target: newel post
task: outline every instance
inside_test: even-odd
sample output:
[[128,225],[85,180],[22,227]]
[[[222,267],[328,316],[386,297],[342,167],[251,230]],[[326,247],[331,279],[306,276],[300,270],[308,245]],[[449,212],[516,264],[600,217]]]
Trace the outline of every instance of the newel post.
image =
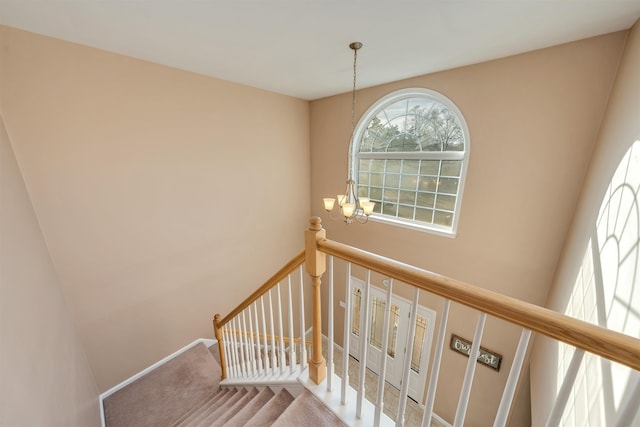
[[219,325],[221,318],[220,314],[215,314],[213,322],[214,329],[215,333],[215,337],[218,342],[218,346],[220,359],[221,373],[221,380],[226,379],[226,362],[224,353],[223,342],[223,338],[221,328]]
[[317,249],[317,241],[324,239],[326,236],[326,232],[322,227],[320,217],[311,217],[309,227],[305,232],[305,260],[307,273],[311,276],[313,305],[312,314],[312,355],[309,361],[309,377],[314,383],[319,384],[326,378],[326,362],[322,354],[322,324],[321,301],[321,277],[326,269],[326,255]]

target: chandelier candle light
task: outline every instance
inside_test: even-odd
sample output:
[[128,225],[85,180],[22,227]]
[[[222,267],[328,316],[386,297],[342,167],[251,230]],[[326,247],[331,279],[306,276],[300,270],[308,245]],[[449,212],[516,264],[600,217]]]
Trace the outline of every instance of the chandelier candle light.
[[358,42],[353,42],[348,46],[354,51],[353,72],[352,109],[351,120],[352,128],[348,154],[349,164],[348,179],[346,183],[346,187],[344,194],[340,194],[335,198],[323,198],[325,210],[330,213],[333,209],[337,200],[340,212],[347,226],[355,220],[360,223],[366,223],[376,204],[365,197],[358,197],[356,185],[352,175],[353,173],[352,161],[355,126],[356,79],[357,51],[362,47],[362,43]]

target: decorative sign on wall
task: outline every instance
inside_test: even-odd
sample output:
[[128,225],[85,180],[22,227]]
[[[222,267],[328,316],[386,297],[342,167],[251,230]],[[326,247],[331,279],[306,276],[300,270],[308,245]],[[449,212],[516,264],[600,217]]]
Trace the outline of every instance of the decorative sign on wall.
[[[477,361],[489,367],[499,371],[502,359],[502,355],[490,351],[485,348],[481,347]],[[450,348],[468,357],[471,351],[472,342],[462,338],[452,333]]]

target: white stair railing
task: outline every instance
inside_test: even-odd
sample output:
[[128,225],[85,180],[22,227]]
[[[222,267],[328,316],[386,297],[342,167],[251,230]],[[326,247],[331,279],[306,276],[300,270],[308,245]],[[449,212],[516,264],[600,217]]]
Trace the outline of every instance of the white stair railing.
[[[227,384],[237,381],[273,382],[294,381],[307,364],[308,343],[305,339],[305,319],[304,280],[302,269],[305,253],[301,253],[227,317],[222,320],[218,314],[213,320],[220,345],[221,362],[224,358],[223,376]],[[299,302],[299,310],[294,311],[294,299]]]

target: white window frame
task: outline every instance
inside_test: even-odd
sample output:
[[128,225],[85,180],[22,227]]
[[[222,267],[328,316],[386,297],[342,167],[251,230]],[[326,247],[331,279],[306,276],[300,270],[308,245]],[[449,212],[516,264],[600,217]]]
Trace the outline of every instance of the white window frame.
[[[359,177],[358,170],[359,159],[383,159],[387,160],[402,159],[409,160],[413,159],[430,160],[462,160],[458,187],[451,228],[436,224],[396,217],[379,213],[370,214],[370,220],[454,238],[457,234],[457,230],[466,174],[469,160],[470,146],[470,139],[468,127],[462,113],[452,101],[441,93],[425,88],[409,88],[392,92],[375,102],[364,114],[357,123],[354,133],[353,143],[349,154],[353,160],[350,164],[352,175],[358,186]],[[444,105],[457,116],[461,126],[464,138],[464,151],[426,152],[404,153],[398,152],[359,153],[360,142],[370,122],[378,113],[389,105],[405,99],[416,97],[425,97],[434,99]]]

